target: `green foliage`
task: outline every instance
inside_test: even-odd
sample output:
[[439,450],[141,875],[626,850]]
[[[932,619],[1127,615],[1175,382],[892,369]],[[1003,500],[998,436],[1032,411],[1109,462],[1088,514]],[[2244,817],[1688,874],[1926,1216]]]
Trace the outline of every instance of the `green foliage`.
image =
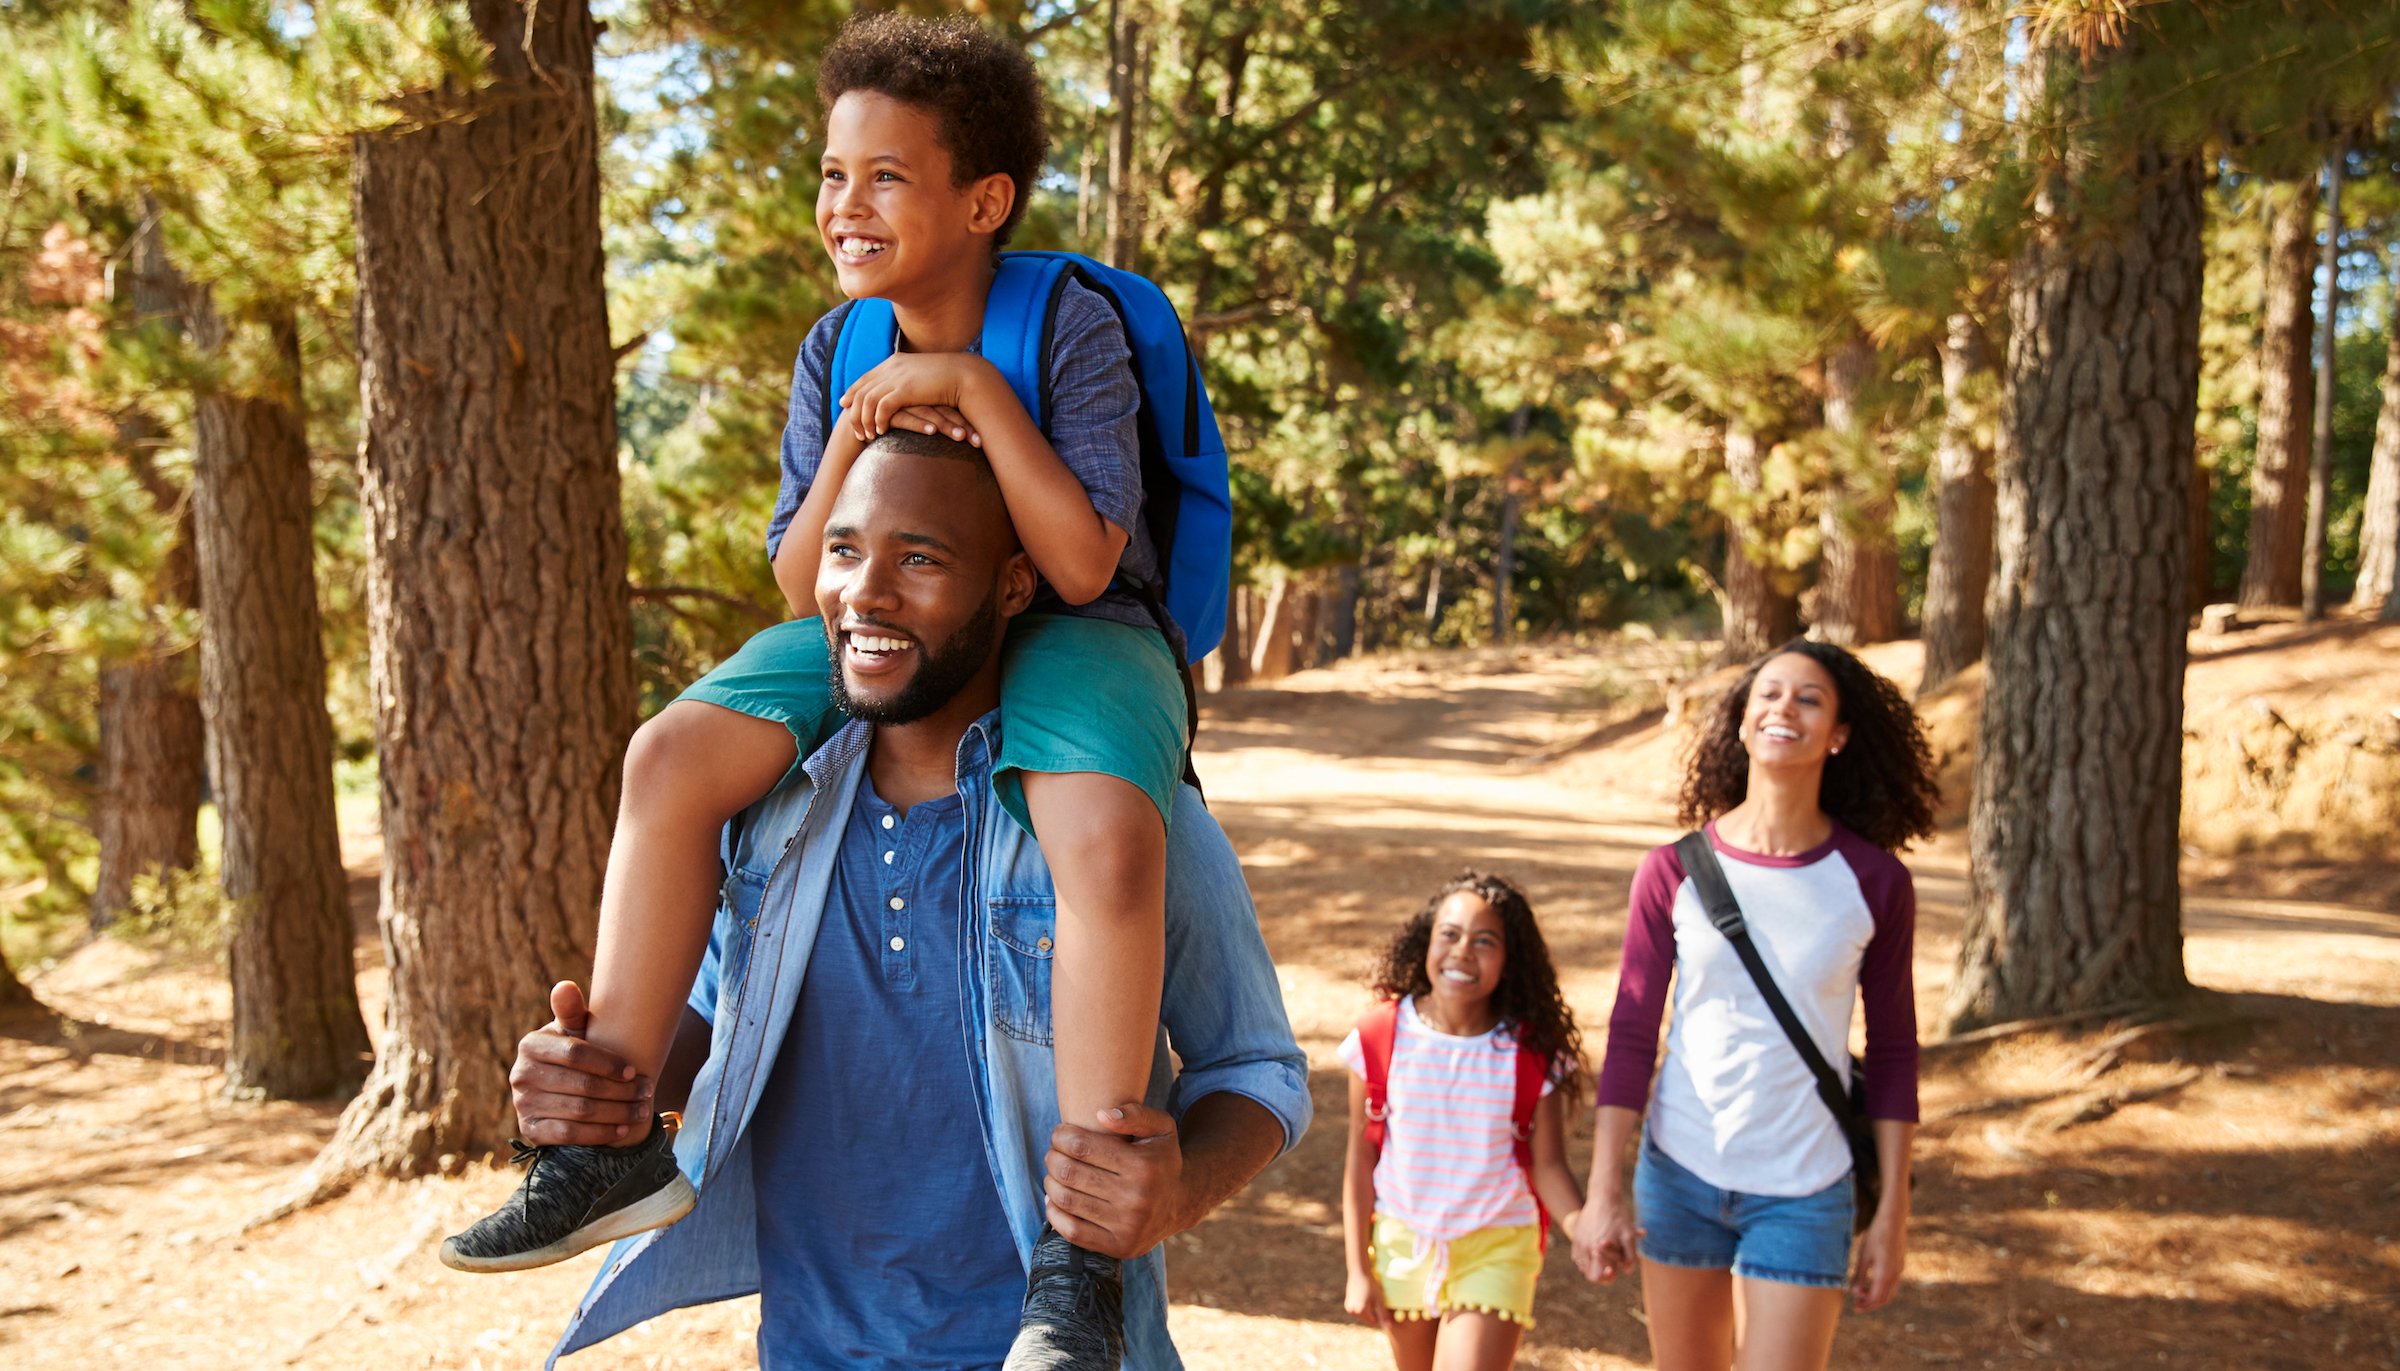
[[[2199,430],[2221,568],[2239,568],[2256,406],[2261,235],[2249,188],[2306,171],[2342,129],[2353,151],[2328,584],[2350,575],[2400,228],[2400,152],[2388,114],[2400,23],[2396,0],[1905,6],[1837,0],[1121,0],[1148,37],[1133,137],[1141,265],[1184,311],[1233,453],[1238,576],[1356,577],[1358,644],[1479,643],[1489,635],[1504,511],[1515,496],[1512,604],[1518,632],[1570,632],[1707,615],[1732,523],[1754,530],[1751,552],[1802,585],[1818,553],[1819,512],[1857,484],[1891,490],[1908,599],[1919,597],[1933,525],[1926,468],[1943,413],[1935,346],[1951,313],[1973,315],[2004,354],[2003,273],[2058,157],[2152,139],[2214,158]],[[303,337],[330,690],[343,757],[363,767],[372,740],[357,450],[349,145],[359,130],[460,118],[486,59],[456,1],[44,0],[0,9],[0,458],[0,885],[45,875],[61,909],[89,864],[94,692],[106,663],[190,642],[193,618],[162,599],[196,387],[254,385],[264,319],[296,318]],[[654,709],[785,608],[762,553],[793,353],[838,293],[815,230],[818,53],[853,8],[842,0],[620,0],[602,4],[603,207],[612,323],[627,349],[617,400],[643,709]],[[1054,151],[1019,241],[1099,253],[1106,233],[1110,7],[1097,0],[996,0],[967,7],[1027,43],[1052,94]],[[146,224],[230,328],[223,347],[197,348],[176,319],[136,315],[129,249]],[[2089,61],[2093,113],[2069,124],[2012,102],[2049,39],[2063,60]],[[1824,358],[1854,336],[1875,349],[1858,442],[1824,432]],[[1764,488],[1738,490],[1723,466],[1731,426],[1762,438]]]

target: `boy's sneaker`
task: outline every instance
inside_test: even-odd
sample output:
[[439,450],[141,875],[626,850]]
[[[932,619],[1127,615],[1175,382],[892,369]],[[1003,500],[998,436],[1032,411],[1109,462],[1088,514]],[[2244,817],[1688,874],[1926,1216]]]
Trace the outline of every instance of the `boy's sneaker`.
[[1034,1250],[1027,1292],[1022,1306],[1020,1330],[1002,1371],[1118,1371],[1124,1356],[1122,1273],[1118,1260],[1073,1245],[1046,1223]]
[[531,1164],[522,1185],[499,1209],[443,1243],[439,1259],[453,1269],[478,1273],[523,1270],[559,1262],[594,1247],[677,1221],[694,1207],[696,1192],[674,1162],[673,1139],[679,1120],[670,1112],[661,1114],[643,1142],[623,1147],[564,1145],[536,1147],[517,1142],[512,1161]]

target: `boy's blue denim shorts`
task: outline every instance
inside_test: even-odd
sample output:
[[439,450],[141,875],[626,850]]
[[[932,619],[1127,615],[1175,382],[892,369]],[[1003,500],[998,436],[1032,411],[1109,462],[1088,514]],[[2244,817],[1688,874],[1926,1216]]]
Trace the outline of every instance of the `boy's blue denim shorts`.
[[1848,1283],[1855,1200],[1849,1174],[1820,1192],[1800,1197],[1761,1196],[1714,1187],[1661,1152],[1645,1131],[1634,1178],[1635,1213],[1645,1232],[1639,1243],[1640,1256],[1663,1265],[1703,1269],[1730,1269],[1738,1277],[1839,1290]]

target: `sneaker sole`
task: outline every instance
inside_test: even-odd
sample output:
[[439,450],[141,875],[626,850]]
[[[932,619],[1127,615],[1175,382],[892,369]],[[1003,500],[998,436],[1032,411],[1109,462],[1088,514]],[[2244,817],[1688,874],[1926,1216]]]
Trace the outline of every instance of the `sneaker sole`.
[[455,1238],[445,1240],[440,1251],[440,1261],[451,1269],[472,1273],[498,1273],[532,1269],[563,1261],[596,1247],[671,1224],[687,1215],[696,1203],[697,1195],[687,1178],[678,1173],[669,1185],[636,1202],[573,1231],[556,1242],[530,1251],[493,1257],[477,1257],[459,1250]]

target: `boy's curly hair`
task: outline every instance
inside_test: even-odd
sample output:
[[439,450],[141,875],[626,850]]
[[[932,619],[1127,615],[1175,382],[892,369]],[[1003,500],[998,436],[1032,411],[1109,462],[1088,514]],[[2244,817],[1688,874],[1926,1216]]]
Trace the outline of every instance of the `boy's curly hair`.
[[1552,1078],[1565,1106],[1572,1109],[1579,1095],[1586,1069],[1579,1030],[1561,995],[1552,959],[1526,895],[1507,877],[1468,868],[1444,883],[1388,944],[1370,978],[1371,988],[1383,1000],[1430,994],[1432,989],[1426,968],[1431,932],[1439,906],[1453,894],[1466,890],[1479,896],[1497,912],[1502,923],[1505,955],[1502,976],[1492,998],[1497,1017],[1519,1043],[1551,1063]]
[[1894,852],[1933,831],[1938,794],[1931,758],[1917,714],[1897,687],[1844,648],[1798,638],[1763,655],[1715,702],[1703,732],[1693,749],[1679,799],[1678,822],[1695,828],[1738,806],[1746,796],[1750,758],[1738,734],[1753,684],[1766,663],[1785,655],[1801,655],[1821,665],[1834,682],[1837,721],[1850,725],[1848,744],[1825,760],[1818,805],[1830,816],[1879,848]]
[[954,187],[1000,172],[1011,177],[1016,190],[1010,214],[994,237],[994,247],[1005,245],[1024,214],[1049,147],[1044,92],[1028,55],[965,14],[933,19],[885,11],[854,16],[822,54],[819,65],[819,98],[828,113],[843,94],[870,90],[928,111],[936,117],[940,140],[952,159]]

